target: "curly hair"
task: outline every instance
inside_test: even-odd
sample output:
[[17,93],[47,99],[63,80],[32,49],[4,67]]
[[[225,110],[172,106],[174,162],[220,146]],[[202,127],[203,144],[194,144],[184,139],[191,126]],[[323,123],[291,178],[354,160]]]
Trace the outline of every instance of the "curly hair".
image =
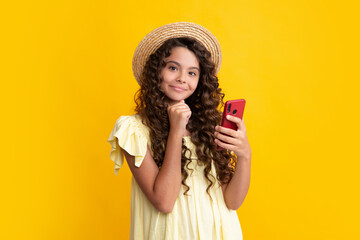
[[[166,96],[160,89],[161,79],[160,74],[161,70],[166,66],[165,59],[171,55],[171,50],[175,47],[184,47],[191,51],[195,54],[200,66],[200,73],[198,85],[193,94],[184,101],[190,107],[192,114],[186,127],[191,134],[191,139],[196,147],[197,161],[204,164],[204,175],[209,182],[209,184],[206,190],[209,195],[209,190],[214,184],[215,179],[210,172],[212,159],[217,173],[216,177],[221,184],[229,183],[234,173],[234,169],[236,157],[228,151],[219,151],[214,141],[214,129],[216,125],[220,123],[222,114],[218,109],[220,103],[222,108],[224,104],[223,100],[224,95],[219,87],[218,79],[215,73],[215,66],[211,59],[211,53],[200,43],[194,39],[187,37],[181,38],[173,38],[166,41],[151,55],[145,65],[141,78],[141,86],[135,95],[136,111],[139,115],[144,123],[149,129],[153,158],[159,168],[161,167],[165,154],[167,140],[170,128],[170,124],[167,112]],[[188,170],[193,170],[188,167],[191,161],[191,151],[185,146],[183,138],[181,163],[182,183],[186,188],[185,196],[190,189],[186,182],[188,175]],[[190,158],[185,157],[188,150],[190,153]]]

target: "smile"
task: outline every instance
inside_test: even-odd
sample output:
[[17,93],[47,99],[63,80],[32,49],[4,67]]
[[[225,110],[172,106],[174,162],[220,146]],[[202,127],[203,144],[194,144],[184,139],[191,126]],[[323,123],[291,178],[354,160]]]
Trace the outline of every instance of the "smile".
[[180,87],[172,86],[170,85],[171,88],[178,92],[182,92],[186,90]]

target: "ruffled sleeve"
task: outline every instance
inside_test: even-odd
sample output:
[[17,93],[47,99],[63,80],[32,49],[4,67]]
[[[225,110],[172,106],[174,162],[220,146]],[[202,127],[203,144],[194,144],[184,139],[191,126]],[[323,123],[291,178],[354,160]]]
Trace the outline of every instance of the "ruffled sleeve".
[[130,116],[122,116],[118,118],[112,131],[107,141],[111,144],[112,148],[111,149],[110,158],[115,164],[114,172],[117,176],[118,172],[122,165],[124,160],[124,154],[123,149],[131,155],[135,157],[135,166],[140,167],[146,153],[147,149],[147,143],[148,143],[146,131],[143,125],[134,114]]

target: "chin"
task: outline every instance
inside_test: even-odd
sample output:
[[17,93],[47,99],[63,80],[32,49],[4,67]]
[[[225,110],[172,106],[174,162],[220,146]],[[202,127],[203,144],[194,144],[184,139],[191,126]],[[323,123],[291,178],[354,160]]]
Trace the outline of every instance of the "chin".
[[175,102],[179,102],[183,100],[186,100],[182,98],[180,99],[169,99],[170,101]]
[[168,99],[172,101],[180,101],[186,99],[184,97],[180,96],[169,96]]
[[187,98],[171,98],[167,97],[167,100],[171,102],[179,102],[186,99]]

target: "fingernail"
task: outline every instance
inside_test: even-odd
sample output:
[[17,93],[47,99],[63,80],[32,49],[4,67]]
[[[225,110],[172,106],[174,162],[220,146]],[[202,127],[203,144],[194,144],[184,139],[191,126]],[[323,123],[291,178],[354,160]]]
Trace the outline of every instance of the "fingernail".
[[230,115],[229,115],[226,116],[228,120],[230,117]]

